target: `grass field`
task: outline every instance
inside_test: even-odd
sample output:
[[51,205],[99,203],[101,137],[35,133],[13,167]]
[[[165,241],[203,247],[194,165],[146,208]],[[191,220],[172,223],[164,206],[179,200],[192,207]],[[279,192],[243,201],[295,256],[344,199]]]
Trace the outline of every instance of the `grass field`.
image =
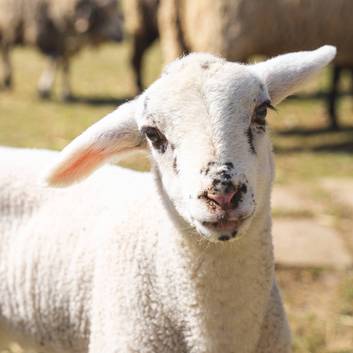
[[[74,92],[77,96],[76,101],[68,104],[62,104],[55,93],[52,101],[40,102],[36,95],[36,83],[44,64],[43,58],[30,49],[17,49],[14,54],[15,80],[16,88],[11,92],[0,92],[0,145],[60,149],[85,128],[110,111],[118,104],[134,96],[133,76],[128,66],[129,45],[125,44],[118,47],[109,46],[84,52],[75,61],[72,68],[72,80]],[[326,120],[323,102],[310,96],[319,90],[326,90],[328,75],[327,71],[305,87],[301,93],[305,97],[301,99],[291,99],[280,105],[277,112],[271,112],[269,119],[272,130],[277,167],[276,183],[286,186],[295,186],[307,191],[307,199],[314,199],[319,207],[311,212],[328,217],[337,229],[344,233],[353,251],[352,229],[353,210],[348,210],[341,205],[334,202],[318,186],[322,178],[353,178],[353,101],[348,98],[342,98],[340,105],[340,112],[343,129],[338,132],[330,132],[325,129]],[[294,333],[294,353],[353,353],[353,273],[348,271],[344,272],[316,269],[297,270],[277,269]],[[161,65],[158,44],[148,54],[146,60],[145,79],[148,84],[158,76]],[[138,166],[145,165],[145,161],[140,161]],[[345,82],[346,89],[349,82]]]

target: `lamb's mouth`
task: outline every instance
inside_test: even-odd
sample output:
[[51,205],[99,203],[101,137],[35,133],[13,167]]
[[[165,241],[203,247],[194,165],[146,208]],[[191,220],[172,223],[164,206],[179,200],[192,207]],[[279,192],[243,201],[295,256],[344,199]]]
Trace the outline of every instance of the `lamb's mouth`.
[[239,221],[235,221],[219,220],[221,221],[213,222],[205,222],[207,221],[202,222],[202,225],[207,228],[213,231],[218,232],[230,232],[232,233],[238,230],[239,226],[241,222]]
[[199,222],[199,226],[196,225],[196,228],[200,234],[208,240],[212,242],[224,242],[241,238],[244,232],[244,227],[246,228],[247,221],[250,219],[254,212],[254,209],[252,212],[246,215],[239,216],[235,219],[236,218],[223,217],[216,221],[203,221]]

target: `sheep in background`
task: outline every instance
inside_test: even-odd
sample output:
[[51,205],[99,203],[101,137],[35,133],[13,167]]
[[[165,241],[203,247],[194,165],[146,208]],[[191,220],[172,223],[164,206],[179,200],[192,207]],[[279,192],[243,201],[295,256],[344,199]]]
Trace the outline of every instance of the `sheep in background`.
[[56,71],[61,67],[63,76],[62,96],[64,100],[68,99],[72,96],[69,78],[69,60],[84,46],[97,44],[108,41],[122,41],[122,22],[116,0],[0,0],[0,46],[4,69],[3,83],[5,88],[10,88],[12,84],[12,70],[10,60],[10,50],[17,44],[29,44],[37,47],[49,60],[48,67],[41,76],[38,86],[38,90],[41,97],[48,98],[51,94]]
[[[337,47],[338,53],[335,61],[337,65],[345,67],[353,66],[353,27],[351,17],[353,10],[353,2],[349,0],[233,0],[197,0],[193,1],[179,0],[161,0],[159,20],[162,48],[164,59],[168,62],[188,51],[207,51],[235,61],[247,61],[252,55],[263,55],[271,57],[285,52],[312,49],[325,43],[329,43]],[[335,105],[334,84],[332,81],[331,94],[331,104],[328,99],[328,108],[331,128],[338,128]]]
[[[0,331],[44,352],[91,353],[206,353],[227,352],[256,353],[288,353],[290,349],[290,335],[275,277],[272,245],[270,197],[274,171],[271,143],[266,128],[266,112],[332,60],[335,54],[334,47],[326,46],[314,51],[287,54],[262,63],[247,66],[229,62],[208,54],[192,54],[169,65],[162,76],[136,99],[125,104],[91,127],[67,146],[61,154],[45,151],[3,149],[0,154],[1,171],[0,180]],[[87,180],[68,189],[52,189],[43,187],[38,180],[40,172],[48,163],[54,163],[47,176],[50,185],[69,185],[86,177],[106,162],[121,155],[146,148],[150,151],[154,165],[152,174],[135,172],[118,167],[104,167]]]
[[159,36],[157,18],[159,4],[159,0],[125,0],[122,2],[123,6],[124,18],[127,31],[132,37],[133,45],[131,59],[131,65],[134,69],[135,81],[135,85],[138,92],[142,92],[143,88],[142,75],[142,60],[145,52]]

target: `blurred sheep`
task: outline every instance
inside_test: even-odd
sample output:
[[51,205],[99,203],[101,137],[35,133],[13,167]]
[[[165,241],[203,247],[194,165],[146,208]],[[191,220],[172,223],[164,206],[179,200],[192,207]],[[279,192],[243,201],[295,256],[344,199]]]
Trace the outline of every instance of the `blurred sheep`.
[[337,121],[337,110],[336,103],[339,93],[339,86],[343,71],[346,71],[350,78],[350,89],[349,94],[353,95],[353,62],[348,66],[341,66],[337,64],[333,66],[331,76],[331,88],[328,96],[327,103],[327,107],[329,115],[333,123],[337,123],[332,128],[338,128]]
[[[353,65],[353,27],[352,22],[353,2],[349,0],[221,0],[196,0],[192,1],[180,0],[161,0],[159,16],[159,21],[162,49],[165,60],[168,62],[188,51],[205,51],[224,56],[229,60],[246,61],[253,55],[275,56],[286,51],[310,50],[327,42],[334,45],[339,49],[335,63],[340,67],[349,67]],[[337,124],[335,104],[336,100],[335,88],[338,80],[336,73],[336,82],[333,82],[328,102],[331,128],[337,128]]]
[[85,46],[98,44],[107,41],[122,41],[122,20],[115,0],[0,0],[0,46],[4,69],[3,86],[9,89],[12,85],[12,71],[9,53],[14,46],[21,44],[29,44],[38,48],[49,60],[48,66],[39,80],[38,90],[41,97],[48,98],[51,94],[56,71],[61,67],[63,75],[62,97],[65,101],[72,96],[69,78],[69,63],[72,56]]
[[157,15],[159,4],[159,0],[126,0],[122,1],[126,31],[131,35],[133,48],[131,58],[131,66],[133,67],[135,76],[135,84],[137,91],[141,92],[143,90],[142,73],[141,71],[142,67],[142,61],[144,53],[153,43],[159,36],[158,27]]

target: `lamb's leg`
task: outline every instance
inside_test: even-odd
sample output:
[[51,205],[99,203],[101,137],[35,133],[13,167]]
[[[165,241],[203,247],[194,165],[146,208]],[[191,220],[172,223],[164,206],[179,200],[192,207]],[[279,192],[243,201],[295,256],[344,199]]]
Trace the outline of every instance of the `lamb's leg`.
[[334,65],[332,72],[331,85],[330,90],[328,95],[327,106],[329,118],[330,119],[329,124],[330,128],[335,130],[338,129],[337,113],[336,106],[337,106],[338,90],[340,77],[341,75],[342,67],[337,65]]
[[47,67],[42,74],[39,80],[38,87],[38,92],[39,96],[43,99],[49,99],[51,95],[57,69],[58,63],[58,59],[55,57],[50,57],[48,62],[48,66]]
[[269,305],[262,327],[261,335],[256,352],[259,353],[291,353],[291,338],[290,331],[286,316],[279,291],[276,282],[273,283]]
[[3,71],[4,69],[3,78],[3,87],[6,89],[10,89],[12,86],[12,68],[10,58],[10,48],[7,44],[1,47],[1,52],[3,64]]
[[62,86],[61,99],[66,102],[72,100],[73,96],[72,95],[70,80],[70,69],[69,58],[64,58],[62,62],[62,75],[63,73],[62,80]]

